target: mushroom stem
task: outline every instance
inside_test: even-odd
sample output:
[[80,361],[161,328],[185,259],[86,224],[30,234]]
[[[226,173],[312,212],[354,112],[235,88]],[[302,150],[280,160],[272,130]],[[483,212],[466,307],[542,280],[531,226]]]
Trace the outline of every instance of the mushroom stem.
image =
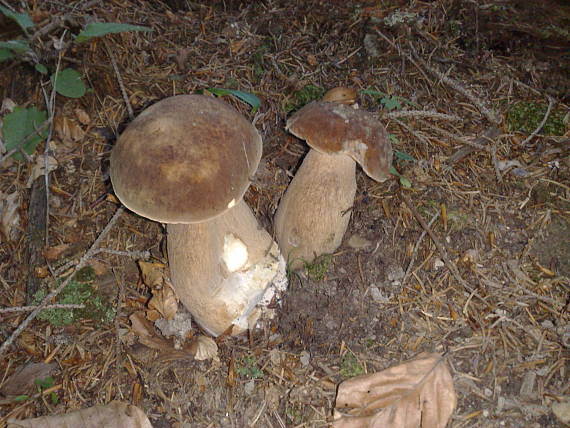
[[261,306],[270,302],[274,294],[280,292],[286,287],[285,264],[276,244],[271,237],[258,223],[250,209],[244,201],[240,200],[233,208],[209,221],[195,224],[168,224],[168,252],[172,283],[179,298],[192,314],[197,323],[210,334],[218,336],[234,324],[232,334],[237,334],[254,325],[261,314]]
[[355,162],[352,158],[343,154],[326,154],[310,149],[281,200],[275,219],[275,232],[282,254],[291,269],[298,269],[311,262],[319,255],[334,252],[340,245],[347,229],[356,191]]

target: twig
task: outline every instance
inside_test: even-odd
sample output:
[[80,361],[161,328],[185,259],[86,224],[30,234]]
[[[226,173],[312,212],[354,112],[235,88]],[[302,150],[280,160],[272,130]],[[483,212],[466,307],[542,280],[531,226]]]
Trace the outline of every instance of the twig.
[[108,223],[88,250],[75,267],[70,275],[54,290],[49,293],[42,301],[38,307],[31,312],[28,316],[12,333],[9,338],[0,345],[0,356],[4,354],[7,349],[22,332],[35,318],[40,311],[69,284],[73,277],[73,274],[84,267],[92,256],[96,249],[116,222],[124,210],[122,206],[117,209],[115,213]]
[[[407,268],[401,284],[404,286],[413,266],[420,245],[424,238],[427,233],[428,232],[424,229],[422,233],[416,243],[413,249],[412,256]],[[428,226],[430,229],[434,222],[439,218],[440,212],[438,211],[432,218],[428,224]]]
[[121,378],[123,363],[122,342],[120,339],[120,320],[122,316],[122,308],[125,297],[125,288],[123,275],[118,275],[115,269],[113,269],[114,278],[118,285],[117,296],[117,303],[114,320],[115,336],[115,363],[116,379],[115,379],[119,394],[121,394],[120,384],[122,386]]
[[[50,142],[53,131],[53,126],[55,114],[55,107],[56,91],[58,76],[61,65],[61,60],[63,56],[63,50],[59,50],[58,61],[57,61],[52,90],[49,98],[49,102],[46,98],[46,104],[49,114],[49,125],[44,151],[44,170],[45,192],[45,200],[46,204],[45,213],[45,232],[44,237],[46,246],[49,246],[49,205],[50,200],[49,179],[48,161],[50,149]],[[60,37],[59,45],[63,45],[63,40],[67,32],[67,28]]]
[[124,256],[136,259],[149,259],[151,255],[149,251],[145,250],[146,251],[125,251],[115,250],[107,248],[100,248],[94,252],[93,256],[100,253],[104,253],[121,256]]
[[121,93],[127,109],[130,121],[134,120],[134,112],[129,100],[127,92],[120,74],[118,66],[114,55],[109,45],[105,39],[103,39],[107,53],[111,61],[120,89]]
[[473,103],[486,118],[493,124],[498,125],[501,123],[501,119],[497,117],[496,113],[487,108],[482,101],[473,94],[457,81],[456,81],[430,66],[419,56],[411,44],[410,43],[410,48],[416,60],[429,72],[435,76],[441,81],[456,91],[464,96]]
[[419,140],[422,141],[427,147],[430,144],[427,138],[420,134],[415,130],[403,122],[398,119],[393,119],[390,120],[392,120],[405,129],[415,137]]
[[442,120],[455,121],[462,121],[463,118],[454,115],[450,115],[433,111],[411,110],[407,110],[405,111],[396,111],[387,113],[383,116],[390,119],[406,117],[418,117],[438,119]]
[[[92,253],[91,258],[92,258],[99,254],[104,253],[120,256],[124,256],[129,257],[135,259],[141,259],[145,260],[150,259],[151,255],[149,251],[125,251],[115,250],[107,248],[99,248]],[[76,264],[76,260],[71,260],[56,269],[56,273],[58,275]]]
[[474,289],[462,278],[456,265],[451,260],[448,255],[447,251],[438,238],[415,208],[407,195],[402,194],[402,198],[416,219],[431,238],[439,252],[444,262],[455,278],[465,289],[473,293],[475,293]]
[[[0,308],[0,314],[4,313],[21,312],[29,312],[41,307],[38,305],[32,305],[30,306],[25,306],[6,308]],[[41,308],[41,310],[56,309],[81,309],[85,308],[85,304],[55,304],[51,305],[47,305]]]
[[523,141],[522,141],[521,145],[524,146],[532,140],[542,129],[546,123],[553,107],[555,103],[555,101],[552,97],[548,96],[549,103],[547,109],[547,110],[542,120],[535,130]]
[[[447,164],[452,164],[457,162],[461,160],[475,151],[479,149],[477,146],[466,145],[460,148],[447,159]],[[473,142],[479,146],[484,146],[486,145],[501,134],[500,130],[497,127],[493,126],[484,131],[484,133]],[[463,143],[463,139],[459,142]]]
[[497,155],[497,148],[496,144],[492,144],[490,148],[491,157],[496,177],[498,182],[501,183],[503,182],[502,176],[498,162]]
[[422,124],[439,133],[447,137],[460,143],[478,150],[485,151],[489,151],[489,148],[476,142],[472,142],[441,128],[424,121],[421,121]]

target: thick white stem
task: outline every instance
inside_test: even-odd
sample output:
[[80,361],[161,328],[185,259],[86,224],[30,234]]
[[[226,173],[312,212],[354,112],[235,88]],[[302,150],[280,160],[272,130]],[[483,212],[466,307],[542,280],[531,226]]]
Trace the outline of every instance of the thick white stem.
[[355,161],[347,155],[330,155],[310,150],[281,200],[275,218],[275,233],[282,255],[293,270],[303,266],[303,262],[312,262],[316,256],[334,252],[340,245],[347,229],[356,191]]
[[213,335],[218,336],[234,324],[232,333],[236,334],[243,331],[255,323],[263,310],[263,306],[269,304],[274,294],[282,292],[286,287],[285,264],[273,239],[258,223],[248,206],[242,200],[223,214],[207,222],[196,224],[167,224],[169,262],[172,282],[178,296],[200,326]]

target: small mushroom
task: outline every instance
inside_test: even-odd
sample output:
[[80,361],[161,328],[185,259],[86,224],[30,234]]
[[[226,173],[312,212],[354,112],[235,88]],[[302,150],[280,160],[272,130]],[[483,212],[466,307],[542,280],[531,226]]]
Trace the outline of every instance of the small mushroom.
[[310,103],[294,114],[287,122],[288,131],[307,142],[311,148],[302,163],[281,200],[275,218],[275,233],[281,252],[292,269],[297,269],[310,262],[320,255],[334,252],[340,245],[347,228],[356,191],[355,167],[357,162],[361,165],[366,174],[375,180],[381,182],[387,179],[392,159],[392,151],[387,132],[380,122],[369,113],[344,104],[320,101]]
[[172,283],[178,297],[203,329],[215,337],[231,328],[233,334],[240,333],[255,323],[274,295],[286,287],[285,264],[276,244],[268,233],[260,227],[255,217],[242,198],[247,189],[260,161],[262,146],[261,139],[254,126],[229,105],[217,99],[200,95],[182,95],[164,99],[143,111],[120,136],[111,154],[111,179],[116,195],[127,208],[142,216],[167,224],[169,265]]

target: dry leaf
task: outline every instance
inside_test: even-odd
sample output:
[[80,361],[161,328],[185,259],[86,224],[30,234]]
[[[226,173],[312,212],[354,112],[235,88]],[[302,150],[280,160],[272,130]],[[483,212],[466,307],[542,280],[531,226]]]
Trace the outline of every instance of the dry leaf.
[[88,125],[91,121],[90,117],[86,111],[80,108],[76,108],[75,110],[75,114],[80,123],[84,125]]
[[[193,342],[179,350],[174,348],[172,341],[166,339],[158,335],[152,324],[146,319],[142,311],[139,311],[132,314],[129,318],[130,319],[133,331],[138,335],[140,343],[150,348],[161,351],[161,355],[164,357],[177,358],[187,358],[190,356],[195,356],[200,344],[195,342]],[[206,349],[204,352],[211,352]]]
[[152,290],[153,295],[148,304],[149,309],[158,311],[164,319],[169,320],[173,319],[178,309],[178,301],[175,292],[170,284],[166,283],[164,287],[157,289],[156,288]]
[[165,265],[161,263],[156,263],[141,261],[138,262],[144,284],[152,288],[157,288],[162,287],[164,275],[163,271],[165,267]]
[[58,245],[47,247],[42,251],[43,255],[46,259],[50,261],[54,261],[60,258],[65,251],[69,249],[70,245],[71,244],[58,244]]
[[36,391],[37,387],[34,383],[36,379],[44,379],[52,375],[57,369],[58,365],[55,363],[29,363],[15,371],[4,383],[4,385],[0,391],[0,393],[6,396],[27,394]]
[[8,241],[17,239],[18,231],[18,227],[20,226],[19,203],[20,205],[19,195],[17,191],[10,194],[7,194],[0,192],[0,235],[4,235]]
[[39,156],[36,158],[36,162],[33,167],[27,182],[26,187],[30,188],[35,180],[39,177],[43,175],[49,174],[53,170],[57,169],[58,165],[57,161],[54,157],[48,156],[46,164],[44,156]]
[[101,427],[110,428],[152,428],[151,424],[144,412],[139,408],[128,403],[117,401],[113,401],[106,405],[96,406],[61,415],[43,417],[18,421],[11,419],[8,420],[7,428],[97,428]]
[[355,377],[340,384],[336,398],[335,421],[332,428],[444,428],[456,406],[456,396],[451,376],[442,355],[422,353],[415,359],[377,373]]
[[192,342],[188,348],[194,353],[196,360],[217,359],[218,353],[218,347],[216,343],[212,338],[205,336],[198,336],[193,338]]
[[66,117],[56,116],[55,123],[54,127],[57,134],[64,144],[72,142],[76,142],[80,140],[84,137],[84,132],[82,128],[75,122]]

